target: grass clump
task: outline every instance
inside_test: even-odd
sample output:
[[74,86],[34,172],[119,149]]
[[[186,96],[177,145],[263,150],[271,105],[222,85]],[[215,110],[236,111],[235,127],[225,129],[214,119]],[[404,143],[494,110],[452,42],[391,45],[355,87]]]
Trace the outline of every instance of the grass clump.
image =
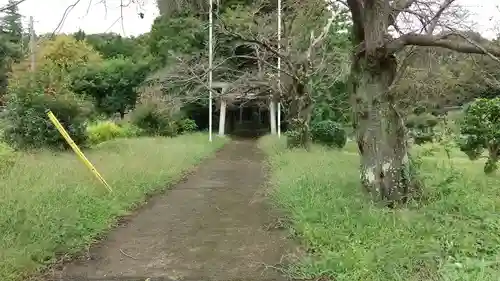
[[210,145],[205,134],[193,134],[172,138],[149,138],[117,139],[105,142],[84,153],[113,188],[112,195],[99,183],[72,152],[54,154],[48,151],[31,154],[22,153],[9,173],[1,177],[0,186],[2,193],[0,200],[0,280],[19,281],[56,260],[56,253],[74,254],[81,250],[98,235],[109,228],[116,220],[118,216],[126,215],[134,206],[142,202],[146,195],[166,188],[168,184],[177,180],[184,172],[223,145],[224,139],[217,138]]
[[104,142],[118,138],[130,137],[134,137],[138,135],[138,129],[132,125],[126,125],[122,126],[110,120],[101,121],[95,122],[87,126],[87,130],[88,140],[91,145],[95,145]]
[[331,150],[317,146],[310,152],[299,150],[284,150],[285,144],[273,137],[265,137],[260,142],[261,147],[269,154],[269,161],[272,168],[272,183],[274,187],[271,196],[274,202],[290,216],[291,230],[304,245],[308,253],[300,262],[289,268],[291,275],[299,278],[328,277],[337,281],[367,280],[374,281],[426,281],[430,280],[449,281],[496,281],[500,275],[500,211],[500,176],[484,176],[482,166],[470,161],[458,151],[453,151],[451,161],[438,148],[422,157],[422,174],[426,187],[426,201],[415,203],[405,209],[391,210],[377,206],[369,201],[363,194],[359,185],[358,157],[355,151],[355,144],[349,143],[345,151]]
[[15,162],[15,157],[16,155],[13,149],[11,148],[6,144],[0,141],[0,177],[9,171],[14,164]]

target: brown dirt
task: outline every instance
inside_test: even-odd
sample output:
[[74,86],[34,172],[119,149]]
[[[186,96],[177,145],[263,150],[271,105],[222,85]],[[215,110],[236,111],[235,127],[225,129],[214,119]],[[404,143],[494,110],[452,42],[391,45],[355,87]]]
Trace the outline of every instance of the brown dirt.
[[151,199],[147,205],[126,224],[113,229],[105,239],[90,250],[90,259],[76,261],[67,265],[53,277],[60,278],[64,276],[98,278],[130,277],[153,278],[161,277],[176,280],[287,280],[273,266],[281,262],[284,255],[291,244],[281,231],[265,229],[274,220],[269,207],[262,199],[262,190],[266,181],[266,174],[262,164],[264,157],[257,147],[255,141],[235,140],[228,144],[211,159],[207,160],[185,181],[175,186],[169,191]]

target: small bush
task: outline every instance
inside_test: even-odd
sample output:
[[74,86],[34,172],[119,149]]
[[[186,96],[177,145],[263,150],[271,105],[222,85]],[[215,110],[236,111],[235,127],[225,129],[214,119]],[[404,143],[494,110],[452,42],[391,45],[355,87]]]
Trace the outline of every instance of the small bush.
[[337,123],[329,120],[325,120],[317,123],[313,124],[311,131],[313,137],[313,141],[322,144],[326,145],[331,147],[342,148],[346,145],[347,140],[347,136],[346,131]]
[[194,120],[187,118],[185,119],[183,119],[178,122],[179,134],[187,133],[196,131],[198,128],[196,123]]
[[178,128],[177,124],[168,111],[161,108],[162,107],[153,103],[145,103],[137,106],[135,110],[132,113],[132,124],[133,124],[142,130],[145,134],[153,136],[165,136],[169,137],[176,136],[178,132]]
[[130,123],[122,123],[124,124],[119,124],[120,126],[124,131],[124,137],[137,137],[143,135],[143,131],[135,125]]
[[111,121],[102,121],[89,125],[87,129],[88,140],[90,144],[96,144],[111,140],[116,138],[123,137],[128,137],[127,133],[126,128],[124,128]]
[[493,99],[478,99],[468,106],[460,127],[461,139],[459,143],[461,150],[468,155],[471,160],[477,159],[482,154],[484,150],[488,150],[488,159],[484,167],[484,172],[488,174],[497,170],[497,164],[500,153],[500,97]]
[[6,106],[6,111],[5,115],[6,127],[3,133],[4,139],[8,144],[15,148],[30,148],[49,147],[58,148],[67,147],[66,142],[48,118],[46,112],[47,108],[51,110],[69,134],[75,143],[82,144],[86,142],[86,121],[91,112],[91,104],[80,98],[66,88],[64,82],[44,81],[46,73],[42,70],[32,75],[26,75],[20,78],[20,80],[14,81],[9,85],[9,93]]

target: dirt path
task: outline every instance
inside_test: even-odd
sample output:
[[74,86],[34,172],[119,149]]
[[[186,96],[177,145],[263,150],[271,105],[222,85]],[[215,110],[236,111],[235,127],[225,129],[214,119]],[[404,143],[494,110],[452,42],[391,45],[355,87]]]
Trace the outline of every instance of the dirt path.
[[125,225],[114,229],[104,241],[90,251],[90,260],[76,262],[66,265],[62,272],[63,276],[87,276],[91,278],[130,277],[159,277],[187,280],[218,280],[222,281],[241,280],[286,280],[279,273],[265,266],[279,264],[289,242],[280,231],[266,230],[265,226],[274,220],[269,208],[258,195],[266,179],[262,165],[263,155],[252,141],[235,140],[228,144],[213,158],[206,161],[184,182],[179,184],[165,194],[152,199],[142,210]]

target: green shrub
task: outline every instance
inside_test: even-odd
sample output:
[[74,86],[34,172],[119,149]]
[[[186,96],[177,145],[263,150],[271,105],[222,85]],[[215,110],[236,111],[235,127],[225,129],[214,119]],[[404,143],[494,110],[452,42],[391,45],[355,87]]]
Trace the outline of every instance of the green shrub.
[[50,109],[69,134],[76,144],[84,144],[86,140],[86,121],[91,112],[91,104],[80,98],[66,88],[63,82],[45,81],[47,73],[42,70],[32,75],[25,75],[18,80],[12,82],[9,86],[9,91],[7,100],[5,117],[6,127],[3,132],[4,140],[13,147],[18,148],[31,148],[48,147],[59,148],[68,147],[64,139],[47,117],[46,110]]
[[72,73],[71,89],[77,94],[92,98],[94,101],[96,110],[100,113],[102,113],[109,117],[115,113],[119,113],[122,118],[128,110],[132,110],[137,101],[138,95],[137,87],[142,83],[145,78],[148,71],[148,66],[144,63],[136,63],[130,59],[120,58],[107,60],[102,63],[94,64],[90,64]]
[[322,144],[332,147],[343,148],[346,144],[347,140],[347,136],[346,131],[337,123],[329,120],[326,120],[315,123],[312,126],[311,132],[313,137],[313,141]]
[[178,122],[179,134],[193,132],[197,130],[198,128],[196,122],[193,120],[188,118],[184,118],[186,119],[183,119]]
[[119,124],[122,129],[123,129],[124,133],[124,137],[137,137],[143,135],[143,131],[138,127],[135,125],[128,122],[127,123]]
[[153,136],[165,136],[169,137],[176,136],[179,130],[177,123],[168,110],[167,110],[160,105],[155,103],[144,103],[138,105],[132,112],[131,120],[133,124],[142,130],[145,134]]
[[96,144],[111,140],[116,138],[123,137],[128,137],[127,133],[126,128],[122,127],[118,125],[112,121],[106,120],[108,121],[103,121],[97,122],[92,124],[87,127],[88,140],[90,144]]
[[471,160],[479,158],[482,154],[484,150],[488,150],[488,159],[484,167],[484,172],[488,174],[494,172],[497,168],[498,157],[500,156],[500,98],[492,99],[478,99],[468,106],[463,119],[460,125],[461,140],[459,142],[460,149],[468,155]]

